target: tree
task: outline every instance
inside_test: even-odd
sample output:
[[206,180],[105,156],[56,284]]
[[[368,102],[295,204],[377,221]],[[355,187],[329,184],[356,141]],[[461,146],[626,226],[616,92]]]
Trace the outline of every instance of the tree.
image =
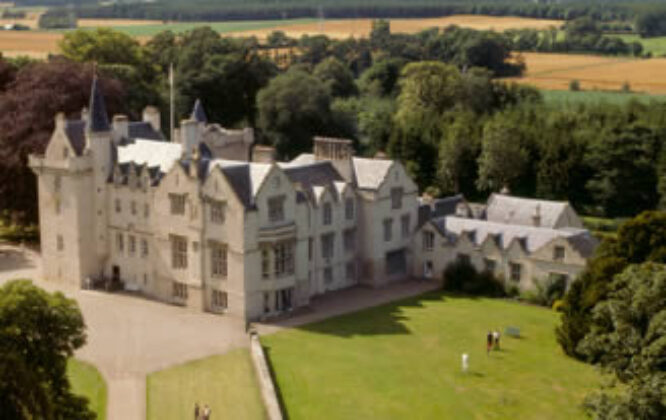
[[88,30],[78,30],[65,33],[62,40],[59,42],[59,46],[64,56],[74,61],[81,62],[96,62],[99,64],[125,64],[135,66],[141,65],[141,48],[139,42],[135,39],[123,33],[107,28],[98,28],[94,31]]
[[267,86],[258,93],[257,103],[259,112],[258,125],[269,141],[276,146],[278,153],[284,157],[293,157],[300,153],[311,150],[313,136],[330,134],[331,112],[330,108],[331,98],[327,90],[318,79],[304,72],[296,70],[291,70],[272,79]]
[[66,371],[67,359],[73,356],[74,351],[84,345],[86,340],[84,320],[76,303],[59,292],[50,294],[36,287],[29,280],[13,280],[0,287],[0,411],[6,419],[29,419],[33,418],[50,419],[94,419],[94,414],[88,409],[86,399],[72,394]]
[[564,299],[561,323],[556,331],[557,339],[565,352],[573,357],[590,359],[591,354],[582,352],[578,345],[590,330],[592,323],[592,310],[596,304],[606,299],[610,290],[609,286],[614,276],[620,273],[630,264],[640,264],[645,262],[666,263],[666,212],[648,211],[621,225],[618,231],[617,239],[605,239],[597,250],[594,257],[588,261],[586,268],[572,284]]
[[358,93],[355,83],[353,75],[349,69],[345,67],[341,61],[334,57],[329,57],[315,66],[312,74],[323,82],[326,87],[329,91],[332,97],[349,97]]
[[372,66],[362,73],[358,83],[362,94],[380,96],[389,96],[396,93],[396,89],[402,68],[405,64],[405,60],[393,58],[389,58],[376,61]]
[[478,118],[473,112],[461,112],[452,116],[453,121],[446,125],[443,137],[439,145],[439,154],[438,175],[443,191],[453,193],[462,193],[467,197],[475,197],[477,193],[474,183],[478,175],[478,159],[481,149],[482,124],[478,122]]
[[[43,153],[54,129],[54,117],[60,111],[69,116],[78,116],[82,108],[88,105],[93,73],[92,66],[62,61],[53,62],[31,64],[19,70],[14,81],[0,97],[0,201],[3,210],[11,212],[13,224],[36,223],[38,211],[35,176],[27,166],[27,156],[31,153]],[[101,77],[100,82],[106,99],[107,109],[112,113],[122,110],[125,97],[123,86],[116,80]]]
[[631,265],[615,277],[609,287],[608,297],[595,305],[591,314],[591,327],[579,346],[579,351],[592,361],[596,361],[605,369],[613,373],[620,383],[625,385],[620,392],[603,392],[588,399],[588,407],[595,413],[597,418],[616,418],[661,419],[666,418],[666,265],[649,263],[638,265]]

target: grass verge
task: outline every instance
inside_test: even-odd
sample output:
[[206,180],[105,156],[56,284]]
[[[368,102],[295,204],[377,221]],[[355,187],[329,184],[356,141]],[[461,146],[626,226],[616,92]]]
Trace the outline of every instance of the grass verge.
[[91,410],[96,413],[98,420],[104,420],[106,417],[107,395],[107,386],[100,372],[92,365],[88,363],[74,359],[70,359],[67,366],[67,373],[74,393],[85,397],[88,399]]

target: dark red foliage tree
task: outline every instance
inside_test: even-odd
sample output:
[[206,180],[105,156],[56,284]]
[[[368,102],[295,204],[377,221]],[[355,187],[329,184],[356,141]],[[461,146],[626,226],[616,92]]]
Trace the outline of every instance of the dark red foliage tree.
[[[37,222],[38,210],[35,176],[27,166],[28,155],[32,153],[40,154],[44,152],[54,128],[54,116],[61,111],[70,118],[79,118],[81,109],[87,105],[94,71],[92,65],[75,63],[62,60],[30,64],[20,69],[14,78],[0,94],[0,208],[6,216],[10,216],[13,223],[25,224]],[[106,101],[107,109],[112,114],[122,109],[125,90],[118,80],[99,78]]]

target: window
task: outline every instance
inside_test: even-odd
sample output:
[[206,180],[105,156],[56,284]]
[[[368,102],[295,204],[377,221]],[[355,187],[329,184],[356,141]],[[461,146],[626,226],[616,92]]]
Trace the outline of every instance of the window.
[[514,262],[510,263],[510,277],[512,281],[519,282],[521,279],[522,269],[522,265],[518,263],[512,263]]
[[170,213],[174,215],[185,215],[185,194],[169,194],[170,206]]
[[356,229],[348,229],[344,231],[343,243],[344,241],[344,248],[346,252],[354,252],[356,249]]
[[345,202],[345,216],[347,220],[353,220],[355,216],[355,206],[354,199],[352,198],[347,198]]
[[323,211],[323,225],[330,225],[332,222],[332,206],[330,202],[325,202],[327,203],[324,203],[322,211]]
[[392,188],[391,191],[391,203],[392,209],[400,209],[402,206],[403,189],[400,187],[396,188]]
[[329,233],[322,236],[321,237],[322,258],[332,258],[334,254],[334,233]]
[[553,252],[553,259],[556,261],[563,261],[565,257],[565,248],[562,246],[555,246]]
[[346,264],[346,279],[349,281],[355,281],[356,279],[356,266],[355,262],[351,261]]
[[116,236],[117,251],[122,254],[124,251],[124,235],[121,233],[117,233]]
[[434,245],[435,237],[434,233],[430,231],[423,231],[422,236],[422,238],[423,244],[422,244],[424,251],[431,251],[434,249]]
[[407,214],[401,217],[401,226],[402,238],[408,238],[410,233],[410,216],[411,215]]
[[145,258],[146,257],[148,256],[149,252],[148,246],[148,242],[146,239],[142,239],[141,242],[141,256]]
[[227,293],[222,291],[217,290],[213,290],[212,293],[211,299],[212,307],[218,309],[226,309],[227,307]]
[[391,219],[385,219],[383,223],[384,233],[384,241],[391,241],[392,239],[392,228],[393,220]]
[[61,183],[62,183],[60,175],[56,175],[54,179],[54,188],[55,192],[59,192],[61,189]]
[[262,278],[266,279],[270,277],[270,250],[267,246],[262,249]]
[[323,274],[324,282],[325,284],[329,284],[333,282],[333,272],[332,267],[326,267],[325,269],[324,267]]
[[225,245],[216,242],[212,242],[210,247],[211,253],[211,273],[212,277],[219,278],[227,278],[227,249]]
[[284,206],[285,196],[279,196],[277,197],[272,197],[268,199],[269,217],[269,222],[279,222],[284,220]]
[[173,283],[172,296],[175,298],[181,300],[187,300],[188,294],[187,285],[183,283],[175,282]]
[[144,204],[144,218],[149,218],[150,208],[148,204]]
[[57,235],[57,250],[60,251],[64,250],[64,240],[62,235]]
[[225,216],[224,212],[225,208],[225,203],[221,201],[212,201],[210,207],[210,219],[212,223],[219,224],[224,224]]
[[182,269],[187,268],[187,240],[184,236],[171,235],[170,238],[171,242],[172,260],[172,268],[177,269]]
[[294,254],[293,249],[294,245],[293,241],[278,242],[274,247],[274,271],[276,277],[293,274],[294,270]]
[[460,263],[469,264],[467,265],[471,264],[471,259],[469,255],[464,253],[458,253],[457,255],[457,259]]
[[495,260],[487,258],[484,258],[484,270],[490,273],[495,273],[497,264]]
[[131,202],[131,213],[132,215],[136,215],[137,213],[137,208],[136,203],[133,199]]
[[116,213],[120,213],[122,210],[121,202],[120,199],[115,199],[115,211]]
[[135,236],[131,235],[130,235],[128,237],[128,245],[129,255],[132,256],[135,254],[136,250],[136,243]]
[[269,313],[270,311],[270,295],[268,292],[264,292],[263,295],[263,301],[264,313]]

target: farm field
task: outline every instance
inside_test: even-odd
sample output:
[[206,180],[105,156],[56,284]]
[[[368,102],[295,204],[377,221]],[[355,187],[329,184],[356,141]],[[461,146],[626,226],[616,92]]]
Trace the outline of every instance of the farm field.
[[644,47],[644,51],[653,53],[651,54],[656,57],[666,56],[666,37],[642,38],[637,35],[613,35],[627,42],[632,42],[636,41],[642,43]]
[[[206,24],[221,33],[242,36],[256,36],[262,39],[275,30],[281,30],[293,37],[299,37],[305,34],[314,34],[323,33],[331,37],[344,38],[351,36],[369,36],[372,19],[325,20],[302,19],[281,21],[247,21],[225,22],[184,22],[164,23],[157,21],[133,20],[121,19],[117,20],[79,19],[79,26],[87,28],[98,27],[109,27],[139,38],[143,40],[165,30],[181,32]],[[432,27],[442,27],[455,24],[476,29],[493,29],[499,31],[511,28],[542,28],[561,25],[562,21],[509,17],[471,16],[462,15],[431,19],[397,19],[391,20],[392,31],[413,33]],[[57,42],[63,35],[58,32],[32,31],[15,32],[11,31],[0,31],[0,51],[7,56],[26,55],[39,58],[58,51]],[[0,19],[0,23],[21,23],[35,28],[39,13],[31,13],[28,18],[22,20]]]
[[600,91],[580,91],[558,90],[544,90],[542,93],[546,104],[557,106],[573,105],[583,103],[598,103],[603,102],[613,104],[621,105],[633,100],[645,103],[649,103],[653,101],[662,102],[666,102],[666,95],[655,95],[639,93],[631,93]]
[[88,399],[91,410],[96,413],[98,420],[104,420],[106,416],[107,388],[105,381],[99,372],[95,367],[88,363],[74,359],[70,359],[67,366],[67,374],[72,386],[73,393],[86,397]]
[[[556,343],[554,331],[559,316],[550,309],[525,305],[503,300],[452,296],[434,292],[271,335],[261,336],[262,343],[267,350],[289,419],[398,419],[402,418],[497,419],[586,419],[580,406],[585,395],[597,388],[602,378],[595,368],[566,357]],[[520,328],[521,338],[502,337],[501,349],[486,356],[485,337],[488,329],[499,329],[503,332],[508,325]],[[469,353],[470,372],[461,372],[461,353]]]
[[265,419],[264,409],[258,385],[248,349],[239,349],[219,356],[214,356],[180,365],[148,375],[146,384],[147,396],[147,420],[176,420],[192,418],[194,404],[198,402],[201,408],[206,404],[210,405],[212,418],[218,418],[244,420]]
[[608,57],[589,55],[538,53],[521,53],[527,67],[526,75],[519,78],[511,78],[506,80],[529,84],[545,90],[567,90],[570,82],[578,79],[583,90],[620,90],[625,83],[629,83],[631,90],[635,92],[658,94],[666,94],[666,58],[642,59]]

